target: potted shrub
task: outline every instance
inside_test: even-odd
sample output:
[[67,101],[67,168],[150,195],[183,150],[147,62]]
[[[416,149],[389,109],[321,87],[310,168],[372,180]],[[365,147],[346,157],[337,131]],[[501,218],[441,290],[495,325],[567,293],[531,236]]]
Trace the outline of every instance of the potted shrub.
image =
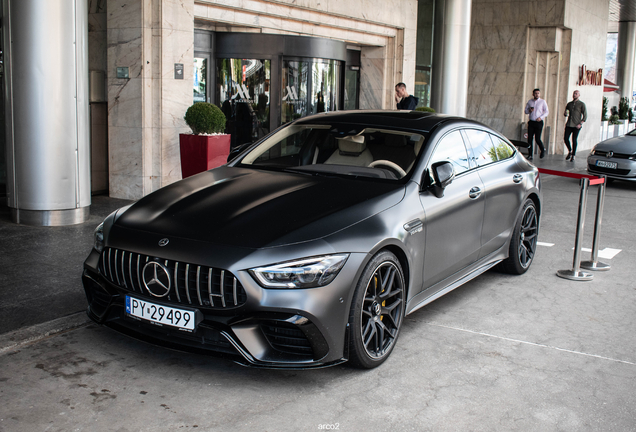
[[603,96],[602,111],[601,126],[600,131],[601,141],[608,139],[609,128],[608,105],[608,98]]
[[618,113],[620,121],[621,120],[627,120],[628,118],[629,105],[628,104],[628,97],[624,97],[620,99],[619,104]]
[[184,118],[187,124],[192,129],[192,134],[180,134],[180,150],[182,174],[182,179],[219,166],[226,163],[230,150],[230,134],[224,134],[226,118],[221,109],[212,104],[204,102],[197,102],[188,108]]
[[617,127],[619,129],[617,136],[625,135],[627,127],[626,125],[628,118],[628,112],[629,108],[628,103],[628,97],[624,97],[620,99],[618,108],[619,124]]
[[423,107],[418,107],[414,110],[416,111],[427,112],[434,113],[436,112],[433,108],[425,106],[421,106]]
[[609,130],[607,138],[609,138],[619,136],[620,131],[619,128],[621,124],[618,114],[612,114],[609,118]]

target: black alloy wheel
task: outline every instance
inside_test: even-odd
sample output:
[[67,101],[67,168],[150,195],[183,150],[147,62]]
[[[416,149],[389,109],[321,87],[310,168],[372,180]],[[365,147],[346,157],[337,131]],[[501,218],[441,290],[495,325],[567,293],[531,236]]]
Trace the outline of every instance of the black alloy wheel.
[[527,199],[523,207],[521,215],[516,224],[513,232],[509,250],[509,257],[501,265],[501,269],[507,273],[520,275],[526,272],[530,266],[532,262],[536,252],[538,233],[539,229],[538,224],[538,217],[535,205],[531,199]]
[[395,255],[387,251],[381,251],[367,265],[359,281],[355,292],[350,314],[351,337],[350,344],[350,361],[353,366],[368,369],[376,367],[385,361],[393,350],[398,337],[404,314],[405,300],[405,285],[403,273],[401,266]]

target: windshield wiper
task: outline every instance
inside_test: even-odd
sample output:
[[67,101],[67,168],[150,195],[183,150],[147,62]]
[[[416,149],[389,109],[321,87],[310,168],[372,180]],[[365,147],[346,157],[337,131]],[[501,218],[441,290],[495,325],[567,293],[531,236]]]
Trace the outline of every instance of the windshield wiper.
[[319,170],[321,171],[299,168],[294,168],[289,167],[282,170],[287,172],[303,174],[311,176],[318,176],[334,178],[335,177],[339,177],[343,174],[337,172],[325,171]]

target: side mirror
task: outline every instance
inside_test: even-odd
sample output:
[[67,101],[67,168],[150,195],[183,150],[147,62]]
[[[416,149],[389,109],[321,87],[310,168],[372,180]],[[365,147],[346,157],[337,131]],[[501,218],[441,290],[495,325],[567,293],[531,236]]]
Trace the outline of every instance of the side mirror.
[[429,190],[438,198],[444,197],[444,190],[453,180],[455,176],[455,171],[452,163],[445,161],[437,162],[432,165],[430,169],[430,175],[428,169],[425,173],[426,178],[428,179],[428,183],[424,188],[425,190]]
[[451,183],[454,178],[455,174],[454,168],[451,162],[444,161],[432,164],[432,171],[435,183],[443,189]]

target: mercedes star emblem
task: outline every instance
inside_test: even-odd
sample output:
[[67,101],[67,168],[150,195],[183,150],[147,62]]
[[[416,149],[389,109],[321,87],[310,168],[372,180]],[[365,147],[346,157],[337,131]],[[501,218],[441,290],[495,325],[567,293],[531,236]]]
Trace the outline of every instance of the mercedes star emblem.
[[171,286],[171,281],[168,269],[158,262],[151,261],[145,265],[142,271],[142,276],[144,285],[150,294],[156,297],[164,297],[169,294]]
[[164,238],[160,240],[158,244],[160,247],[164,247],[165,246],[169,243],[169,239],[168,238]]

